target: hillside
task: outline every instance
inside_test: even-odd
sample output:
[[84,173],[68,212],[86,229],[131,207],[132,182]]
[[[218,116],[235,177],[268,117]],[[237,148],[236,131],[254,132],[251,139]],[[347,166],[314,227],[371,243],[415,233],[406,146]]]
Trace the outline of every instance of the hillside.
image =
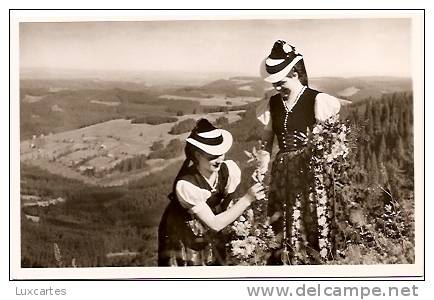
[[[22,260],[22,267],[47,267],[60,266],[54,258],[53,250],[54,244],[58,245],[62,255],[61,266],[72,266],[72,261],[79,266],[151,266],[156,264],[156,247],[157,228],[162,212],[167,204],[167,195],[172,187],[172,181],[181,162],[179,161],[159,171],[119,187],[104,188],[87,185],[76,180],[63,178],[27,164],[22,164]],[[348,238],[335,264],[402,263],[414,263],[414,221],[413,168],[412,95],[403,93],[384,95],[380,98],[362,101],[346,106],[342,112],[342,118],[351,120],[353,131],[357,136],[356,147],[352,150],[350,174],[352,184],[348,190],[348,209],[344,212],[348,222],[338,233]],[[250,174],[253,168],[246,163],[245,150],[250,150],[260,136],[262,127],[254,118],[253,110],[249,109],[243,118],[224,127],[234,134],[234,145],[227,156],[236,161],[241,167],[243,174]],[[33,196],[42,202],[60,198],[65,200],[45,206],[23,206]],[[242,190],[246,189],[250,183],[248,175],[243,177]],[[354,211],[366,219],[353,219]],[[391,194],[391,199],[379,186]]]
[[[22,267],[46,267],[61,266],[54,258],[53,248],[58,247],[63,256],[62,266],[70,266],[74,263],[79,266],[150,266],[156,264],[156,229],[175,175],[183,157],[183,141],[195,120],[203,116],[231,131],[234,137],[234,144],[227,156],[237,161],[245,175],[252,172],[243,151],[250,150],[260,137],[263,126],[253,117],[256,104],[272,86],[255,77],[231,77],[194,85],[151,85],[148,81],[54,78],[22,79],[20,89]],[[335,263],[414,263],[413,194],[413,135],[412,95],[402,91],[411,91],[411,80],[388,77],[360,77],[355,78],[311,78],[311,87],[352,101],[342,109],[342,118],[350,120],[357,135],[357,146],[353,149],[350,197],[371,227],[354,227],[348,215],[348,226],[341,230],[348,238],[348,248],[342,249],[346,254]],[[393,195],[394,204],[401,212],[392,218],[386,205],[390,205],[390,198],[379,187]],[[375,234],[375,239],[384,243],[379,246],[360,232]],[[241,188],[246,189],[250,183],[249,176],[245,176]],[[390,217],[384,222],[384,214]]]
[[357,101],[368,98],[378,98],[383,95],[398,92],[412,91],[412,82],[410,78],[388,77],[355,77],[351,78],[331,77],[323,77],[321,78],[310,78],[310,85],[311,87],[348,100]]
[[239,120],[243,111],[231,111],[205,114],[186,115],[175,118],[173,122],[154,124],[140,123],[124,119],[117,119],[77,129],[54,134],[35,136],[31,139],[22,141],[20,154],[22,162],[42,168],[58,175],[83,181],[90,184],[109,185],[119,185],[124,184],[133,178],[142,177],[156,170],[164,169],[168,165],[179,159],[182,153],[182,143],[191,128],[184,128],[173,134],[173,128],[177,128],[187,121],[193,125],[198,118],[206,117],[213,122],[233,123]]
[[[77,129],[107,121],[118,119],[144,119],[145,123],[147,118],[151,116],[154,120],[150,124],[173,122],[173,117],[189,114],[194,114],[240,110],[242,106],[231,105],[227,108],[227,102],[218,103],[214,102],[204,105],[190,99],[170,99],[159,97],[165,93],[158,88],[145,89],[138,91],[111,87],[110,89],[65,89],[56,84],[56,81],[49,82],[53,85],[48,86],[34,82],[32,88],[26,83],[20,90],[20,140],[28,139],[35,135],[45,135]],[[154,119],[161,118],[160,122]]]
[[[255,77],[233,77],[209,82],[203,85],[175,87],[171,86],[149,86],[142,82],[93,80],[85,79],[21,79],[20,84],[20,128],[21,132],[20,139],[28,139],[35,135],[55,133],[76,129],[106,121],[125,118],[129,119],[148,116],[158,116],[163,118],[195,113],[207,113],[228,110],[240,110],[262,98],[266,90],[270,89],[271,85],[265,83],[262,79]],[[396,92],[412,91],[411,79],[388,77],[373,77],[333,78],[311,78],[310,83],[312,87],[344,99],[355,101],[371,97],[377,98],[384,94]]]
[[[168,88],[145,86],[140,83],[111,81],[52,79],[22,80],[20,97],[21,107],[21,160],[63,176],[93,184],[112,185],[121,185],[132,179],[141,177],[163,168],[180,157],[182,153],[182,141],[190,128],[176,134],[168,134],[173,127],[188,119],[196,120],[202,117],[209,117],[213,122],[222,117],[227,123],[232,123],[240,119],[243,111],[254,109],[256,102],[269,92],[267,84],[257,77],[232,77],[214,81],[196,87]],[[399,91],[411,88],[411,81],[407,79],[384,77],[359,77],[355,78],[312,78],[311,86],[357,103],[361,97],[378,98],[390,91]],[[251,126],[248,131],[241,134],[254,137]]]

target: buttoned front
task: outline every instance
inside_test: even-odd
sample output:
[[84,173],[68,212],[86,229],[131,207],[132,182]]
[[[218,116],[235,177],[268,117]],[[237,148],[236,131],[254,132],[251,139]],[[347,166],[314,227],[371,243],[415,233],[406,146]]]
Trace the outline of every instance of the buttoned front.
[[279,145],[280,151],[285,152],[296,150],[304,147],[305,143],[305,139],[302,135],[306,136],[307,128],[312,126],[316,123],[315,114],[315,97],[319,92],[306,87],[301,93],[293,107],[289,109],[286,107],[284,102],[279,94],[272,96],[269,103],[273,130],[276,134]]

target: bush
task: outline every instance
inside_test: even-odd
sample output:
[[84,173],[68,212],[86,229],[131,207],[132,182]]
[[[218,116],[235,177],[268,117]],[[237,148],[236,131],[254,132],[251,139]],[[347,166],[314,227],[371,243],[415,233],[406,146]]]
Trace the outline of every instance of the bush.
[[189,132],[193,129],[196,124],[196,120],[195,120],[191,118],[184,120],[174,125],[169,132],[169,134],[176,135],[178,135],[184,133]]
[[183,151],[183,143],[178,139],[172,139],[164,149],[156,150],[150,153],[148,157],[150,159],[158,159],[156,158],[168,159],[177,157],[181,155]]
[[229,123],[229,121],[227,117],[221,116],[223,117],[219,117],[215,122],[216,126],[221,128],[222,127],[227,126]]
[[155,141],[150,148],[151,151],[158,151],[163,149],[164,147],[163,141],[161,140],[157,141]]

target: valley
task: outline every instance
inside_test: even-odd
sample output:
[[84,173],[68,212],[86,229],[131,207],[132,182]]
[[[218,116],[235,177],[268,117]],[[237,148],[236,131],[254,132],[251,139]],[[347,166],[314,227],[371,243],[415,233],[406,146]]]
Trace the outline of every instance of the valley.
[[169,132],[173,126],[185,120],[197,120],[205,117],[212,122],[216,122],[220,118],[225,118],[229,124],[240,120],[243,110],[237,111],[220,112],[205,114],[186,115],[178,117],[176,122],[155,125],[145,124],[135,124],[130,120],[120,119],[104,122],[78,129],[55,134],[34,136],[32,139],[21,141],[21,162],[38,166],[60,176],[81,180],[91,184],[98,184],[106,186],[126,184],[129,179],[147,175],[156,170],[161,170],[173,162],[178,160],[183,156],[175,153],[173,158],[164,160],[156,158],[146,160],[146,165],[141,166],[140,171],[134,170],[127,172],[117,169],[120,164],[129,159],[139,156],[147,157],[152,151],[152,145],[157,141],[164,147],[168,145],[170,141],[175,140],[183,141],[188,136],[188,132],[180,134],[170,134]]
[[[263,127],[255,118],[255,105],[273,92],[261,79],[253,77],[233,77],[196,85],[153,86],[143,82],[125,82],[78,79],[22,79],[20,89],[21,226],[21,267],[85,267],[156,266],[157,230],[161,216],[169,200],[166,196],[172,191],[173,179],[182,164],[184,140],[197,119],[205,117],[218,126],[228,130],[234,135],[234,143],[227,157],[236,161],[244,174],[251,174],[252,166],[248,165],[244,151],[252,149],[261,135]],[[402,238],[396,239],[388,233],[390,224],[380,223],[388,198],[372,186],[389,184],[403,211],[396,221],[406,225],[399,230],[410,240],[414,238],[413,201],[413,167],[411,79],[364,77],[360,78],[311,78],[312,87],[342,98],[345,104],[340,118],[351,121],[358,134],[358,140],[351,158],[352,166],[350,174],[353,184],[349,196],[380,234],[385,244],[383,250],[375,248],[369,242],[355,238],[361,230],[367,233],[367,228],[355,228],[349,219],[342,231],[351,238],[351,245],[344,249],[348,255],[336,259],[335,263],[344,264],[365,263],[411,263],[415,261],[411,245],[403,252]],[[247,190],[251,176],[242,176],[241,189]],[[61,252],[62,261],[56,261],[54,251]]]

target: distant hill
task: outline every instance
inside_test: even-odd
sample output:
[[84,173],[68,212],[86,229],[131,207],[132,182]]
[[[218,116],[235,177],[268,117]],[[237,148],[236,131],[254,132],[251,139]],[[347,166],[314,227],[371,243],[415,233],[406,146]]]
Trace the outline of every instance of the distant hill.
[[224,94],[227,98],[244,97],[262,97],[267,85],[264,81],[259,78],[255,77],[232,77],[228,79],[221,79],[209,82],[209,83],[199,86],[175,89],[171,91],[172,94],[186,97],[184,96],[198,97],[200,96],[205,97],[209,95],[220,95]]
[[20,70],[20,79],[29,79],[34,80],[38,79],[59,80],[68,80],[85,79],[99,81],[126,82],[145,83],[150,86],[163,86],[167,88],[169,86],[191,86],[202,85],[217,79],[236,76],[238,75],[230,72],[201,72],[171,71],[149,70],[90,70],[68,69],[27,68],[24,68]]
[[149,89],[145,82],[119,81],[121,80],[102,80],[91,78],[82,78],[78,79],[20,79],[20,88],[25,89],[38,89],[45,90],[48,92],[56,92],[64,90],[81,90],[85,89],[100,90],[105,90],[117,88],[118,89],[122,89],[134,91],[140,91]]
[[[349,78],[339,77],[330,77],[310,78],[309,85],[313,88],[333,95],[341,98],[356,101],[371,97],[375,98],[387,93],[410,91],[412,90],[412,82],[410,78],[388,77],[353,77]],[[250,77],[245,76],[241,77],[234,77],[227,79],[220,79],[201,86],[175,89],[170,92],[174,95],[197,97],[205,97],[209,95],[220,94],[224,93],[228,97],[257,97],[262,98],[265,90],[271,89],[271,85],[265,82],[260,77]]]
[[[261,99],[271,90],[272,86],[258,77],[244,76],[231,77],[212,81],[204,84],[177,86],[169,81],[167,86],[161,85],[154,86],[138,81],[87,79],[47,78],[30,79],[25,76],[20,81],[20,93],[21,139],[26,139],[35,134],[57,133],[115,119],[143,117],[149,115],[163,117],[218,111],[227,108],[233,110],[244,109],[246,104],[250,105]],[[412,90],[412,81],[408,78],[386,77],[354,77],[350,78],[334,77],[310,78],[311,87],[338,97],[352,101],[358,101],[368,98],[378,98],[385,94]]]
[[[51,86],[47,85],[48,81],[25,82],[20,89],[20,119],[21,139],[27,139],[35,135],[55,133],[76,129],[115,119],[130,119],[143,118],[148,116],[157,117],[181,116],[186,114],[222,111],[221,106],[226,106],[225,102],[219,103],[221,107],[208,106],[204,107],[192,100],[186,99],[161,99],[159,90],[150,89],[140,90],[130,90],[113,87],[104,89],[100,88],[84,88],[76,89],[62,88],[54,82]],[[76,85],[77,81],[67,82],[68,87]]]
[[356,101],[371,97],[374,98],[381,97],[382,95],[396,92],[412,91],[412,81],[410,78],[390,77],[354,77],[348,78],[336,77],[332,77],[310,78],[310,85],[311,87],[348,100]]

